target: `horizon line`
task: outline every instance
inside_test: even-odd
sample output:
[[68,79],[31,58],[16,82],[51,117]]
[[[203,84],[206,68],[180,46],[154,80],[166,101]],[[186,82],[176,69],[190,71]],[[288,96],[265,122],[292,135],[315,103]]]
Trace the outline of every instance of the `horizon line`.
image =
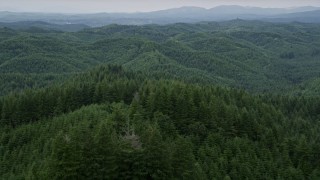
[[282,7],[271,7],[251,6],[235,5],[237,4],[234,5],[221,5],[215,6],[208,8],[197,6],[184,6],[169,8],[161,9],[157,10],[145,11],[124,12],[126,11],[120,12],[103,11],[91,12],[82,13],[80,12],[54,12],[34,11],[24,11],[16,10],[18,11],[12,10],[0,10],[0,12],[17,13],[31,13],[50,14],[67,14],[71,15],[80,14],[130,14],[145,13],[149,13],[163,11],[176,9],[187,8],[197,8],[207,10],[209,10],[220,7],[233,7],[231,6],[237,7],[252,8],[271,9],[288,9],[286,10],[302,8],[306,7],[315,8],[319,8],[320,10],[320,6],[314,6],[310,5],[302,6]]

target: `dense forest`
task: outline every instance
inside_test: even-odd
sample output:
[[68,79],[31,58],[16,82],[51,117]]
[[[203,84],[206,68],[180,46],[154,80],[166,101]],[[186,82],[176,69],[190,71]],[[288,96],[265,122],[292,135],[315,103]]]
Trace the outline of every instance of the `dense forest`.
[[32,27],[20,30],[0,27],[0,179],[298,179],[320,179],[320,84],[319,79],[320,71],[320,25],[295,23],[285,24],[277,24],[254,21],[235,20],[221,23],[206,22],[195,24],[185,24],[133,26],[113,25],[97,28],[90,28],[75,32],[69,32]]
[[153,76],[164,77],[192,83],[215,84],[225,86],[245,89],[251,92],[285,93],[313,95],[317,95],[319,91],[319,86],[314,87],[320,75],[319,66],[320,48],[320,24],[304,24],[300,23],[278,24],[255,21],[234,20],[220,23],[212,22],[206,22],[195,24],[149,25],[141,26],[113,25],[97,28],[86,29],[76,32],[67,32],[54,30],[42,29],[35,27],[27,29],[15,30],[8,28],[0,28],[0,66],[2,95],[28,87],[43,87],[56,80],[60,81],[75,73],[83,72],[103,63],[122,65],[126,70],[141,71]]

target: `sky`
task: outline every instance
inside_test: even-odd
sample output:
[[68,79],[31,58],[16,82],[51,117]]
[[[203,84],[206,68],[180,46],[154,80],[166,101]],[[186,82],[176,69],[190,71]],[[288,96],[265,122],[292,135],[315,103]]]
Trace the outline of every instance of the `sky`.
[[216,6],[225,5],[239,5],[243,6],[266,7],[277,7],[281,8],[285,7],[287,8],[291,7],[306,6],[315,6],[320,7],[320,0],[0,0],[0,11],[30,12],[46,12],[69,13],[85,13],[108,12],[146,12],[165,9],[181,7],[186,6],[194,6],[207,8],[211,8]]

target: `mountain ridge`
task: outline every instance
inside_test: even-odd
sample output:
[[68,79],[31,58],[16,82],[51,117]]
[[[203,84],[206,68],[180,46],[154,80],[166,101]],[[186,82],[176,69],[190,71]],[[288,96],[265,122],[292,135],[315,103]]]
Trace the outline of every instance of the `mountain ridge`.
[[[0,12],[0,22],[32,21],[42,21],[57,24],[83,24],[96,27],[111,24],[126,24],[133,25],[156,24],[168,24],[182,22],[187,23],[191,23],[203,21],[223,21],[241,18],[247,20],[257,20],[278,21],[277,19],[281,18],[283,22],[291,22],[295,18],[300,22],[309,22],[311,17],[312,22],[318,23],[320,20],[317,20],[318,14],[312,15],[312,12],[320,10],[320,7],[314,7],[310,6],[291,8],[266,8],[242,6],[220,6],[208,9],[194,6],[184,6],[186,7],[175,8],[149,12],[125,13],[107,13],[107,12],[87,14],[74,14],[52,13],[10,12]],[[296,13],[295,17],[286,17],[286,15]]]
[[[83,29],[77,32],[47,31],[42,32],[37,29],[21,30],[1,29],[0,44],[2,51],[0,58],[0,73],[7,74],[11,77],[10,73],[19,73],[23,74],[38,73],[42,74],[45,69],[48,73],[65,72],[69,74],[80,72],[97,65],[107,63],[122,65],[126,68],[146,71],[151,74],[159,74],[164,73],[166,77],[183,79],[189,81],[203,83],[212,83],[246,89],[254,92],[271,91],[288,91],[304,82],[319,76],[319,72],[317,69],[320,65],[318,60],[319,54],[319,36],[320,28],[319,24],[290,23],[286,24],[257,21],[233,20],[224,22],[204,22],[192,24],[181,23],[166,25],[146,25],[142,26],[130,25],[109,25],[104,27]],[[10,89],[10,83],[3,82]]]

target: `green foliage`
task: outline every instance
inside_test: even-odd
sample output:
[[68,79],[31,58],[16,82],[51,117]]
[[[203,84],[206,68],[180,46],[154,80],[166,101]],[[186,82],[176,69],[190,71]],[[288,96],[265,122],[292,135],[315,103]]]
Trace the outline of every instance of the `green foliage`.
[[99,66],[88,72],[76,75],[62,84],[36,90],[28,90],[20,93],[7,95],[0,100],[1,123],[0,148],[1,179],[17,179],[21,178],[40,179],[278,179],[297,179],[318,178],[319,174],[319,114],[320,102],[318,98],[251,95],[241,90],[235,90],[203,85],[199,85],[170,80],[156,80],[141,73],[127,72],[120,66]]
[[286,24],[276,24],[236,20],[219,23],[209,23],[136,26],[109,25],[105,27],[88,29],[74,33],[31,29],[24,31],[0,28],[0,45],[0,179],[319,179],[320,165],[319,143],[320,135],[320,100],[318,96],[319,88],[319,25],[294,23]]
[[[162,26],[156,25],[135,26],[113,25],[73,32],[45,31],[41,32],[35,31],[23,31],[1,28],[0,43],[0,75],[4,77],[19,73],[24,77],[22,84],[28,84],[22,87],[14,87],[11,82],[1,82],[5,90],[0,92],[3,95],[12,90],[18,90],[28,87],[40,87],[42,77],[48,74],[60,74],[65,78],[74,73],[82,72],[101,63],[120,64],[125,68],[135,71],[142,71],[154,77],[171,78],[193,83],[216,84],[246,89],[253,92],[263,92],[282,93],[294,89],[303,83],[319,76],[319,35],[320,30],[319,25],[295,23],[285,24],[275,24],[262,22],[234,20],[226,22],[217,23],[207,22],[195,24],[175,24]],[[28,85],[29,79],[37,83]],[[52,78],[49,83],[57,80]]]

